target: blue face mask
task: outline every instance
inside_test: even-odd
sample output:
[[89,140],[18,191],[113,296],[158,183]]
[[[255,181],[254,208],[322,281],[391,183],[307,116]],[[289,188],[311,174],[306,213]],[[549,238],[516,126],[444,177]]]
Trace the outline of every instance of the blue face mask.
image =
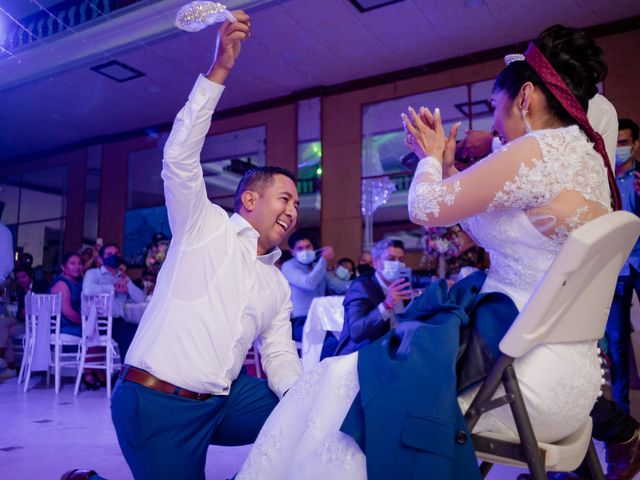
[[631,152],[632,150],[631,146],[623,146],[621,147],[617,147],[616,150],[616,165],[618,166],[623,164],[627,162],[631,156]]
[[315,260],[316,256],[316,252],[313,250],[300,250],[295,253],[295,258],[301,263],[306,265],[310,264]]
[[108,267],[115,269],[117,269],[120,265],[124,263],[124,261],[121,256],[113,255],[103,259],[103,264]]
[[346,268],[340,265],[336,268],[335,273],[338,278],[344,281],[345,281],[350,279],[351,275],[350,271]]

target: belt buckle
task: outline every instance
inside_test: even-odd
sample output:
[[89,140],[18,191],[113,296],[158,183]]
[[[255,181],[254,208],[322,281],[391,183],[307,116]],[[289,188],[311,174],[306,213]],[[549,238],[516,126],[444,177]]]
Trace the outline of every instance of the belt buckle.
[[196,400],[203,401],[207,399],[208,394],[204,393],[196,393]]

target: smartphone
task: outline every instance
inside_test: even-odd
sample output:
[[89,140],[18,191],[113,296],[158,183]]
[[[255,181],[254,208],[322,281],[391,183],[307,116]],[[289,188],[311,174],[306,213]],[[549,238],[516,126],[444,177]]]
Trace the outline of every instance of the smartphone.
[[399,270],[398,278],[401,278],[408,282],[410,286],[409,288],[412,288],[412,272],[411,268],[407,267],[406,267]]

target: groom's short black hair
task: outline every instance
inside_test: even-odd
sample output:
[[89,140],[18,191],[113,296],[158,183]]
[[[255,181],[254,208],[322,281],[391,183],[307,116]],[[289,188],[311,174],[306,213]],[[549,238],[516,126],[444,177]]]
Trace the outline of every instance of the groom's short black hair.
[[269,166],[263,166],[254,168],[246,172],[241,179],[237,187],[234,198],[234,212],[238,213],[242,206],[242,194],[248,190],[253,190],[262,193],[266,187],[270,186],[273,182],[273,177],[278,174],[286,176],[290,179],[297,185],[297,180],[295,175],[289,170],[281,167]]

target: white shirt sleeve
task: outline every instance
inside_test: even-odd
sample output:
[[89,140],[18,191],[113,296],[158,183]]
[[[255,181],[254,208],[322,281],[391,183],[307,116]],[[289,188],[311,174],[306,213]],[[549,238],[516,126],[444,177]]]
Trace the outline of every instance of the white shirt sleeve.
[[327,262],[322,256],[311,270],[305,272],[292,262],[287,262],[283,265],[282,272],[289,284],[305,290],[314,290],[326,276]]
[[14,266],[13,243],[12,235],[9,229],[4,224],[0,223],[0,282],[3,282],[9,275],[12,271]]
[[165,145],[162,174],[166,204],[171,231],[174,238],[179,242],[188,236],[196,243],[202,239],[197,235],[201,232],[206,235],[215,230],[219,222],[228,221],[228,216],[223,209],[212,204],[208,199],[200,159],[200,155],[206,136],[211,124],[211,117],[225,87],[212,82],[200,75],[186,103],[177,115],[170,135]]
[[101,273],[99,268],[95,268],[87,271],[83,279],[82,288],[82,292],[89,295],[92,295],[104,293],[114,293],[114,286],[107,284],[102,284],[100,281],[101,277]]
[[133,303],[145,303],[146,297],[143,291],[135,285],[133,281],[129,277],[127,284],[127,289],[129,297]]
[[293,386],[302,372],[301,363],[292,336],[290,317],[292,309],[288,285],[283,280],[281,288],[287,290],[284,301],[276,316],[266,329],[261,333],[262,343],[260,351],[263,367],[266,372],[270,389],[281,398],[287,390]]

